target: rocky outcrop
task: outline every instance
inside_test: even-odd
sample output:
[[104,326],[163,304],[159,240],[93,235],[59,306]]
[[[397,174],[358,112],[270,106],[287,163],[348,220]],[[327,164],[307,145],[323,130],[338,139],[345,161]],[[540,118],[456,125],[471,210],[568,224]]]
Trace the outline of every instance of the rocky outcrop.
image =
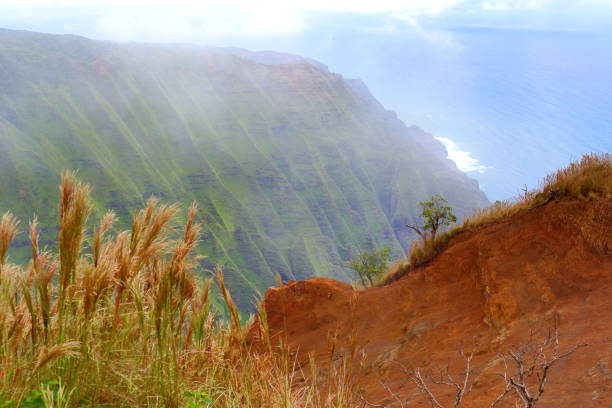
[[[267,291],[264,303],[273,337],[285,340],[298,355],[298,360],[305,362],[310,353],[326,362],[330,335],[336,335],[340,356],[351,335],[358,340],[358,349],[366,355],[364,367],[355,373],[369,403],[400,406],[383,384],[412,407],[430,406],[398,367],[450,368],[450,372],[460,372],[465,366],[457,351],[461,348],[474,350],[474,385],[463,406],[487,408],[499,391],[500,381],[496,375],[501,369],[498,353],[505,351],[528,339],[533,330],[535,338],[555,324],[559,326],[561,351],[582,342],[593,342],[592,346],[581,349],[557,365],[552,371],[539,407],[612,407],[612,261],[612,199],[601,199],[589,202],[568,200],[552,202],[542,207],[523,211],[503,221],[455,236],[446,249],[430,263],[388,286],[357,291],[331,280],[312,280],[294,283]],[[443,401],[451,401],[453,396],[447,387],[437,389]],[[513,406],[510,398],[503,407]]]

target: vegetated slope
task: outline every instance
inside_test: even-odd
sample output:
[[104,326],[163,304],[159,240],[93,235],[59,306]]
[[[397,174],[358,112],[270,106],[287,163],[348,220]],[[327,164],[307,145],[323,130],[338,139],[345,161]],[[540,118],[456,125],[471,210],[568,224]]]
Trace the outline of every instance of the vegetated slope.
[[[435,193],[443,194],[461,215],[487,202],[477,185],[455,167],[440,144],[416,127],[407,127],[392,113],[384,110],[359,81],[350,81],[307,63],[267,65],[233,55],[230,51],[207,48],[99,42],[75,36],[58,36],[0,29],[0,212],[11,209],[24,221],[37,214],[42,224],[42,243],[52,244],[57,229],[57,186],[61,169],[78,169],[80,178],[95,186],[93,197],[99,208],[114,208],[125,226],[133,211],[152,194],[168,202],[198,203],[206,225],[200,250],[207,257],[203,266],[210,267],[217,262],[224,266],[228,283],[242,308],[248,307],[256,290],[274,284],[276,272],[286,280],[328,275],[344,280],[349,277],[345,262],[363,249],[390,245],[399,256],[411,238],[403,224],[416,212],[416,203]],[[22,235],[14,259],[27,252],[27,240]],[[270,63],[268,54],[258,56]],[[285,61],[276,54],[274,61]]]
[[[603,197],[588,201],[565,198],[531,209],[527,209],[485,226],[457,234],[431,262],[387,286],[355,291],[348,285],[329,279],[311,279],[267,291],[264,304],[271,331],[298,352],[298,359],[303,362],[311,351],[322,363],[329,360],[329,338],[335,334],[337,355],[341,355],[349,347],[351,335],[356,339],[358,352],[365,352],[364,367],[356,373],[367,401],[399,408],[398,398],[408,400],[411,407],[431,406],[399,367],[424,367],[435,372],[448,366],[457,379],[466,365],[457,351],[475,349],[473,368],[474,387],[461,406],[488,408],[502,387],[498,373],[504,369],[497,355],[528,339],[533,329],[537,341],[540,329],[549,330],[556,321],[559,326],[561,351],[583,342],[596,343],[561,361],[552,369],[539,407],[612,407],[612,346],[610,342],[612,303],[612,199]],[[452,406],[455,390],[433,385],[444,406]],[[500,406],[512,408],[515,394]]]

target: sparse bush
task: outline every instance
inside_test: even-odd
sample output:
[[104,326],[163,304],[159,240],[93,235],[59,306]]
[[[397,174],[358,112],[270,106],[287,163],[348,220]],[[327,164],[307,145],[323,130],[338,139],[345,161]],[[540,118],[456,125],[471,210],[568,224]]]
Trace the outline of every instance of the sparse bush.
[[386,247],[377,251],[368,251],[360,253],[357,258],[349,262],[349,267],[353,269],[357,274],[362,287],[373,286],[377,278],[381,276],[386,269],[390,258],[390,247]]

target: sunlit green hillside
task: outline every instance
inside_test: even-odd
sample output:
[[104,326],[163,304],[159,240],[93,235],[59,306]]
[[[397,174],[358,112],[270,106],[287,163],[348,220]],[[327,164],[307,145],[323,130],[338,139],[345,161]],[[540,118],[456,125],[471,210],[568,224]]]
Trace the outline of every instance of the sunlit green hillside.
[[[61,169],[78,169],[78,176],[94,186],[93,199],[100,208],[113,208],[126,226],[134,210],[153,194],[169,202],[198,202],[205,226],[199,251],[210,257],[203,261],[206,268],[220,262],[239,305],[244,308],[252,302],[255,291],[274,283],[277,272],[285,279],[300,279],[316,275],[349,279],[346,261],[365,249],[390,245],[399,256],[411,238],[404,225],[417,211],[416,203],[435,193],[443,194],[461,215],[487,202],[477,185],[458,171],[435,140],[417,128],[407,127],[371,97],[364,85],[306,64],[264,65],[249,59],[206,48],[97,42],[74,36],[59,36],[0,30],[0,213],[10,209],[23,220],[22,228],[34,213],[41,219],[43,243],[55,241],[58,188]],[[14,262],[28,251],[26,235],[21,235],[12,254]]]

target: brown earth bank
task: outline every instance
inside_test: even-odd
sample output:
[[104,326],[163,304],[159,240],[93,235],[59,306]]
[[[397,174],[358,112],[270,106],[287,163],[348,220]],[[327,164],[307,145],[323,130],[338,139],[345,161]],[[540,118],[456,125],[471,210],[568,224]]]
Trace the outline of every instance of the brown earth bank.
[[[583,342],[594,342],[591,346],[579,349],[569,357],[561,360],[550,370],[545,390],[537,407],[612,407],[612,199],[599,199],[593,201],[559,200],[537,209],[524,211],[502,221],[460,234],[431,262],[389,285],[357,291],[349,285],[321,277],[267,290],[263,303],[273,338],[286,343],[305,368],[311,354],[324,368],[330,359],[330,339],[336,335],[334,359],[340,359],[349,348],[351,336],[355,339],[360,364],[355,364],[356,387],[368,403],[360,406],[423,407],[431,405],[404,371],[420,366],[424,372],[447,368],[450,373],[460,374],[466,363],[457,350],[473,350],[473,388],[465,397],[463,407],[488,407],[503,387],[503,381],[497,374],[504,370],[499,355],[533,336],[534,342],[555,324],[559,327],[561,352]],[[442,406],[453,407],[454,393],[449,387],[431,385]],[[499,407],[513,407],[516,395],[510,395]]]

